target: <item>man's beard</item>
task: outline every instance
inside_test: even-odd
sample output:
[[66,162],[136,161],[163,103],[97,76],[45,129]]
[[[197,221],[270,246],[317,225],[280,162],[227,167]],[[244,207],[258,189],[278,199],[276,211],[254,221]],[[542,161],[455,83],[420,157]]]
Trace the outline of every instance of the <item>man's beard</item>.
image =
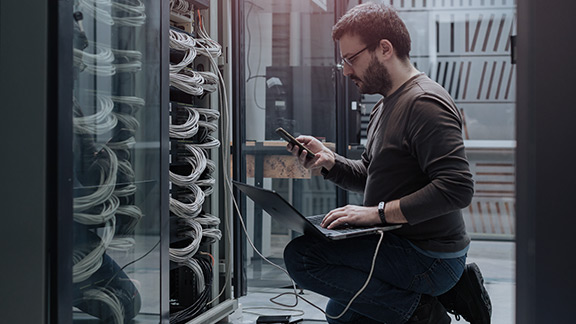
[[350,77],[352,80],[356,80],[356,84],[361,94],[374,94],[378,93],[385,96],[389,93],[387,92],[392,88],[392,84],[389,72],[385,66],[379,62],[376,56],[372,56],[372,58],[366,70],[363,80],[354,75]]

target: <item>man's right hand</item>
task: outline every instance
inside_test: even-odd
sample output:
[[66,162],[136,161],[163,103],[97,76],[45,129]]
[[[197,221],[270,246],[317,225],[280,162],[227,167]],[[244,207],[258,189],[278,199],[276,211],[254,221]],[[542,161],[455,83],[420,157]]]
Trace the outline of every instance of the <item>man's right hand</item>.
[[311,152],[315,154],[315,158],[307,158],[307,152],[304,150],[300,152],[298,147],[289,143],[287,146],[287,150],[291,152],[294,156],[298,157],[300,163],[307,169],[318,169],[323,167],[328,170],[331,170],[335,163],[335,156],[334,152],[327,148],[324,144],[314,137],[301,135],[295,138],[301,143]]

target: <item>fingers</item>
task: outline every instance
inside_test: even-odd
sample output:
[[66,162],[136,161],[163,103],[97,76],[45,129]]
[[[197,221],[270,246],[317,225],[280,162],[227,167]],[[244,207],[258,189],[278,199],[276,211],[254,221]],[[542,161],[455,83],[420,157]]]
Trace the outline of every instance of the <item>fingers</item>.
[[328,229],[333,229],[338,227],[345,226],[349,225],[350,218],[343,207],[342,208],[338,208],[331,211],[325,216],[321,223],[321,226]]

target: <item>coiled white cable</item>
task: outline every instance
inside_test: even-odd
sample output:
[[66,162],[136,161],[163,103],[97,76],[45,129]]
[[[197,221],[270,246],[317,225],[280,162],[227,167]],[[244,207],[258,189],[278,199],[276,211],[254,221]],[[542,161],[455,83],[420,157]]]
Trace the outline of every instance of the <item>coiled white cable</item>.
[[220,146],[220,141],[212,136],[211,135],[207,135],[209,136],[206,136],[206,141],[202,143],[194,144],[195,145],[202,148],[206,149],[210,149],[217,148]]
[[186,34],[178,32],[174,30],[170,29],[169,32],[169,44],[170,48],[181,50],[186,50],[193,49],[196,53],[196,40],[192,37]]
[[117,155],[108,147],[103,145],[102,150],[105,152],[103,154],[109,158],[106,162],[104,159],[98,159],[96,163],[100,169],[100,182],[95,192],[86,196],[78,197],[74,198],[73,203],[73,207],[74,213],[81,212],[98,205],[108,200],[113,193],[116,184],[118,164]]
[[138,206],[134,205],[120,205],[116,211],[116,217],[119,218],[125,216],[132,220],[128,222],[129,226],[123,227],[123,232],[128,233],[132,233],[132,232],[140,220],[144,216],[141,210]]
[[115,23],[119,25],[124,26],[138,27],[143,25],[146,21],[145,6],[140,0],[130,0],[136,3],[136,5],[124,3],[116,0],[112,2],[112,7],[128,15],[126,16],[113,16],[112,18]]
[[81,50],[74,48],[74,62],[76,66],[82,65],[84,67],[83,71],[100,76],[111,76],[116,73],[116,69],[112,62],[116,59],[110,47],[100,44],[94,44],[90,43],[89,49],[95,50],[94,54],[86,51],[87,50]]
[[181,248],[170,248],[169,251],[170,256],[170,260],[179,263],[184,262],[193,257],[197,252],[199,248],[201,242],[202,236],[202,229],[201,225],[197,222],[193,220],[188,220],[187,225],[190,229],[184,232],[180,233],[180,235],[191,239],[191,243],[186,246]]
[[188,76],[178,73],[170,73],[170,85],[175,87],[180,90],[188,94],[195,96],[201,96],[204,92],[204,90],[201,83],[199,83],[197,78],[192,77]]
[[121,130],[125,130],[129,131],[133,133],[138,129],[139,129],[140,124],[137,118],[127,114],[117,113],[113,113],[114,115],[121,124]]
[[170,6],[170,10],[180,14],[189,14],[191,10],[191,6],[190,5],[187,1],[181,0],[170,0],[169,2]]
[[[118,120],[116,116],[112,113],[114,106],[112,99],[108,96],[102,95],[96,95],[96,113],[88,116],[73,117],[73,122],[74,132],[77,134],[84,134],[99,135],[107,133],[116,127]],[[74,102],[75,106],[79,109],[77,101]]]
[[195,217],[200,214],[203,204],[205,200],[205,194],[200,187],[194,184],[190,184],[185,188],[191,191],[191,194],[184,194],[179,197],[180,200],[170,197],[170,204],[169,208],[172,213],[179,217]]
[[109,308],[110,312],[112,315],[111,323],[118,324],[124,324],[124,315],[125,311],[122,304],[113,292],[109,289],[100,287],[96,287],[85,291],[82,298],[84,301],[91,300],[100,302],[106,304]]
[[109,199],[102,204],[102,208],[99,212],[95,214],[87,212],[77,212],[73,213],[73,218],[75,222],[86,225],[97,225],[102,224],[107,222],[114,217],[117,210],[120,204],[118,197],[112,194]]
[[103,261],[102,257],[113,237],[115,230],[115,217],[109,219],[104,228],[100,243],[89,253],[84,253],[87,251],[77,250],[79,249],[73,251],[73,282],[75,283],[83,281],[87,279],[101,267]]
[[205,155],[201,149],[195,148],[194,147],[193,156],[184,157],[184,160],[189,164],[191,168],[191,172],[187,175],[183,175],[177,174],[171,171],[169,173],[169,177],[171,182],[176,185],[183,187],[185,187],[197,181],[205,170],[207,163],[207,159]]
[[116,142],[111,142],[107,143],[107,146],[112,149],[117,150],[129,149],[133,148],[136,143],[135,138],[132,136],[124,140]]
[[129,106],[130,107],[132,111],[131,112],[132,114],[137,112],[142,108],[144,107],[146,103],[144,99],[139,97],[133,96],[112,96],[110,97],[113,101],[113,102]]
[[198,112],[193,109],[188,107],[184,107],[186,112],[188,113],[188,117],[185,123],[181,124],[174,124],[172,122],[169,126],[169,137],[174,138],[185,139],[190,138],[197,134],[199,125],[198,123],[200,116]]
[[175,64],[170,64],[169,67],[169,72],[172,74],[177,73],[184,69],[186,67],[193,62],[197,55],[197,51],[193,48],[189,48],[191,49],[187,49],[184,56],[180,62]]
[[114,21],[110,13],[111,0],[78,0],[78,9],[83,12],[91,16],[97,20],[108,25],[114,25]]
[[136,243],[136,241],[133,237],[129,236],[120,236],[116,235],[112,240],[109,245],[107,250],[118,251],[128,251],[132,250]]
[[197,294],[201,293],[205,288],[205,284],[204,273],[201,267],[198,262],[195,258],[189,258],[183,262],[179,263],[187,267],[193,271],[195,275],[196,283],[197,290],[196,291]]

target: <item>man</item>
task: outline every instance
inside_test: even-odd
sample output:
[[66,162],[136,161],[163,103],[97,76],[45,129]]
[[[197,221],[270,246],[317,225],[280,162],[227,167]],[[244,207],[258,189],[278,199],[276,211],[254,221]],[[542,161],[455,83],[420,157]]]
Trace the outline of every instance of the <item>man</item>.
[[[350,205],[332,210],[324,218],[322,226],[330,229],[346,224],[363,226],[379,224],[404,224],[401,228],[388,232],[382,237],[373,235],[333,242],[320,241],[305,235],[295,239],[285,248],[284,257],[288,271],[301,287],[315,291],[330,298],[326,309],[328,323],[451,323],[446,310],[436,297],[447,292],[454,287],[463,273],[470,240],[465,230],[461,209],[469,205],[473,195],[473,182],[462,139],[462,119],[453,101],[443,88],[413,67],[409,59],[410,37],[405,25],[392,8],[384,5],[370,3],[357,6],[346,13],[333,28],[332,38],[339,43],[342,59],[343,74],[351,78],[362,93],[381,94],[384,98],[374,107],[370,118],[366,148],[359,160],[351,160],[334,153],[313,137],[301,136],[296,139],[317,156],[307,159],[306,152],[288,144],[287,149],[293,153],[306,168],[321,169],[325,178],[346,189],[365,193],[363,206]],[[466,272],[473,285],[457,285],[463,288],[446,299],[452,309],[473,323],[489,323],[489,303],[481,303],[480,295],[484,293],[481,276],[475,267]],[[350,303],[368,277],[377,245],[379,246],[371,279],[363,291]]]

